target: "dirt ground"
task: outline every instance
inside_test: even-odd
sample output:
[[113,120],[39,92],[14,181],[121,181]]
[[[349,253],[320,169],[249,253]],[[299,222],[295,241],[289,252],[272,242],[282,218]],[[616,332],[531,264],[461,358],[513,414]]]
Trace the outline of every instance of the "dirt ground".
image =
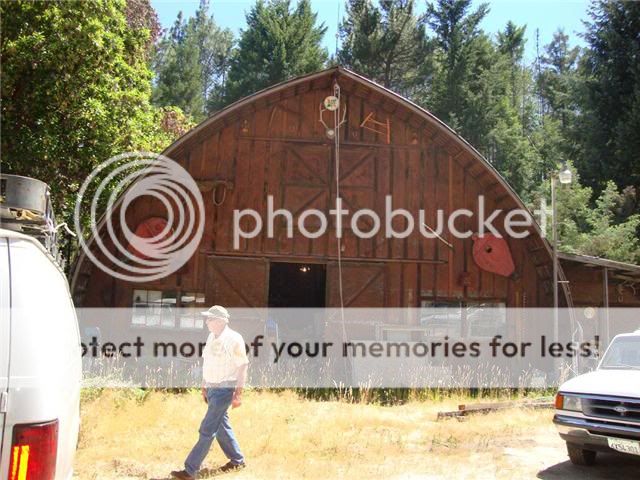
[[[512,410],[470,417],[464,423],[454,419],[436,421],[437,411],[455,409],[456,399],[434,402],[412,402],[406,405],[389,407],[339,402],[319,402],[302,400],[289,392],[280,394],[248,392],[241,407],[231,412],[231,420],[248,463],[246,470],[221,477],[237,479],[399,479],[416,480],[465,479],[612,479],[619,480],[640,478],[640,459],[601,454],[595,467],[575,467],[568,460],[564,445],[551,422],[552,410]],[[122,391],[102,393],[99,397],[83,402],[83,422],[76,464],[76,479],[99,480],[168,479],[169,471],[179,468],[197,436],[198,425],[206,407],[196,393],[176,395],[152,393],[143,397]],[[226,461],[215,443],[203,467],[212,469]]]

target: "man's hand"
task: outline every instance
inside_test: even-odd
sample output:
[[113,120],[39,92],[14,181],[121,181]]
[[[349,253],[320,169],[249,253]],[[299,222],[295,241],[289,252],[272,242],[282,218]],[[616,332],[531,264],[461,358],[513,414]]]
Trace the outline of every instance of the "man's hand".
[[237,388],[236,388],[233,395],[231,404],[233,409],[238,407],[241,406],[242,402],[242,390]]
[[202,387],[201,392],[204,402],[208,404],[207,391],[205,387]]

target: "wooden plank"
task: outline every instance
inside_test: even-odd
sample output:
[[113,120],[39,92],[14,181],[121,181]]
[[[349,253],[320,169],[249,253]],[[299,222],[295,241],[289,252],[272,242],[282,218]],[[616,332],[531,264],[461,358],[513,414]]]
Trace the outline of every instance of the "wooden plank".
[[[422,158],[423,170],[421,177],[424,186],[423,191],[421,208],[425,210],[425,218],[427,225],[436,228],[436,214],[435,210],[436,200],[435,160],[433,148],[429,147],[422,151]],[[420,294],[432,297],[435,295],[436,274],[435,269],[425,266],[421,266]],[[436,245],[437,239],[432,239],[422,238],[421,243],[422,252],[420,258],[437,258],[437,254]]]
[[[234,208],[240,210],[254,207],[252,201],[251,186],[252,170],[251,166],[252,160],[252,150],[254,142],[245,140],[240,141],[236,140],[237,150],[236,170],[234,192]],[[244,231],[248,231],[252,230],[254,223],[253,219],[246,217],[241,220],[241,227]],[[239,239],[240,251],[248,251],[250,239]],[[231,225],[234,221],[230,219]],[[232,211],[229,215],[233,216]],[[233,230],[233,225],[230,226]]]
[[505,410],[522,408],[529,409],[550,409],[555,407],[554,402],[546,400],[538,400],[540,401],[510,402],[500,402],[479,404],[463,405],[458,405],[458,410],[452,411],[442,411],[437,413],[437,421],[449,418],[453,418],[462,419],[467,416],[473,414],[487,414]]
[[[457,298],[463,296],[464,290],[462,279],[465,269],[465,241],[456,235],[451,234],[448,238],[454,249],[449,249],[450,273],[450,286],[449,291],[451,295]],[[450,176],[449,179],[449,197],[450,213],[454,212],[467,207],[465,200],[464,181],[463,177],[464,171],[454,159],[453,156],[449,156],[448,160]],[[468,219],[465,217],[459,217],[454,225],[459,231],[464,232]]]
[[[284,145],[278,142],[269,142],[264,164],[265,188],[266,195],[273,197],[274,209],[280,208],[283,202],[282,167],[284,160]],[[271,239],[268,235],[267,225],[264,225],[263,232],[263,253],[278,253],[278,248],[277,233],[280,231],[275,228],[280,223],[274,222],[274,235]],[[265,197],[265,205],[267,199]]]
[[[392,209],[406,208],[407,204],[407,193],[406,189],[407,183],[407,161],[405,152],[391,152],[391,191]],[[406,254],[406,238],[394,238],[389,239],[391,246],[391,257],[396,258],[404,258]],[[406,220],[400,216],[396,216],[391,222],[392,227],[394,231],[400,232],[406,229]]]
[[414,220],[413,233],[406,239],[406,258],[420,258],[420,247],[422,240],[419,228],[419,212],[421,207],[423,195],[422,193],[423,185],[423,180],[421,177],[421,152],[415,151],[406,151],[407,163],[406,186],[407,196],[406,201],[408,210],[411,212]]

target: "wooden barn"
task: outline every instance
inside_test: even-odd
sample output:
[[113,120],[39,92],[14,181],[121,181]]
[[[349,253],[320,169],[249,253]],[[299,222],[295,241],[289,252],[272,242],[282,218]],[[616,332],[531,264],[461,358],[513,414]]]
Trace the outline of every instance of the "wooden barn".
[[[72,277],[72,293],[79,307],[131,307],[159,302],[200,311],[204,305],[221,304],[230,307],[339,307],[338,252],[341,258],[344,307],[429,307],[433,306],[478,307],[549,307],[553,306],[552,251],[536,225],[528,227],[530,234],[521,240],[505,236],[515,271],[507,276],[480,267],[474,258],[474,238],[458,239],[445,228],[440,238],[426,238],[417,231],[405,238],[358,238],[346,224],[339,248],[332,222],[327,233],[316,239],[305,238],[296,228],[289,239],[284,222],[275,224],[274,238],[269,238],[265,228],[256,238],[242,239],[238,249],[233,246],[233,211],[251,208],[266,215],[267,196],[274,196],[274,206],[297,214],[311,208],[326,212],[335,206],[337,184],[345,207],[351,211],[366,208],[382,213],[386,195],[393,197],[393,206],[416,212],[424,208],[426,224],[435,226],[437,209],[447,213],[463,207],[478,215],[480,194],[485,198],[486,211],[502,210],[494,223],[500,231],[506,214],[525,206],[503,178],[472,146],[430,113],[398,95],[350,71],[337,67],[288,81],[249,96],[216,113],[171,145],[163,154],[179,162],[198,183],[205,202],[205,232],[197,253],[175,274],[148,284],[124,282],[102,272],[82,253],[76,262]],[[352,336],[398,338],[413,328],[429,328],[421,318],[409,317],[405,325],[378,327],[352,327]],[[431,329],[433,335],[475,336],[500,325],[471,325],[462,318]],[[132,230],[150,218],[165,215],[162,205],[142,200],[126,211],[127,224]],[[136,327],[199,328],[198,315],[148,324],[138,319]],[[339,87],[339,158],[330,130],[334,128],[334,112],[325,108],[325,99],[334,94]],[[562,282],[560,306],[570,304],[569,285]],[[522,330],[521,319],[504,320],[506,331]],[[472,218],[460,217],[458,225],[476,231]],[[339,179],[335,178],[337,159],[339,163]],[[576,260],[563,258],[564,265]]]

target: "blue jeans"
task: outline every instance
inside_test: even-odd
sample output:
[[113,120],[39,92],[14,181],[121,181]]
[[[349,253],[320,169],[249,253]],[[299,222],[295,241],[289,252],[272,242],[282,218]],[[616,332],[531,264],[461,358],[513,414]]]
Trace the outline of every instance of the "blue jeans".
[[190,475],[194,476],[200,468],[204,459],[210,450],[212,442],[216,437],[225,456],[234,464],[241,464],[245,461],[231,427],[227,411],[232,402],[234,388],[206,388],[206,394],[208,401],[208,408],[199,430],[199,438],[185,461],[185,469]]

